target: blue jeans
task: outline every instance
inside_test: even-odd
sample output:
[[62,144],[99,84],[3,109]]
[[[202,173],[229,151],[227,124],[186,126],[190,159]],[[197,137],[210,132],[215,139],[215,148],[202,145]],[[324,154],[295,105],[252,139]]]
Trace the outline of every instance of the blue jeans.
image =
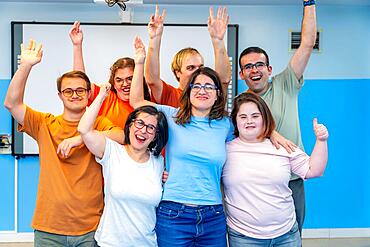
[[305,200],[304,181],[300,178],[297,179],[289,181],[289,187],[291,190],[295,208],[296,218],[298,225],[300,236],[302,233],[302,229],[304,221],[305,215]]
[[35,230],[34,233],[34,246],[37,247],[96,247],[98,246],[94,238],[95,232],[95,231],[90,232],[83,235],[74,236],[66,235],[62,235],[51,233]]
[[298,228],[297,221],[293,226],[290,231],[278,237],[271,239],[259,239],[248,237],[228,227],[228,233],[229,247],[301,247],[301,240]]
[[185,247],[196,246],[219,247],[226,247],[226,221],[222,204],[205,206],[188,206],[183,204],[170,201],[162,201],[157,208],[157,215],[156,230],[158,245],[160,247]]

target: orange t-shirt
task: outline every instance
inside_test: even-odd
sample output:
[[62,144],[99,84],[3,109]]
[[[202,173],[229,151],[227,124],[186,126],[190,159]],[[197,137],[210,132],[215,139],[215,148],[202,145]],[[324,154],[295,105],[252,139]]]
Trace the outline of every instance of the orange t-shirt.
[[[95,161],[95,157],[87,148],[84,144],[73,148],[67,158],[63,158],[57,154],[57,147],[64,140],[79,135],[77,131],[78,121],[66,121],[60,116],[55,116],[51,114],[38,112],[27,107],[24,120],[23,126],[19,125],[17,130],[25,132],[37,141],[39,149],[40,169],[37,198],[32,224],[31,226],[35,229],[46,232],[64,235],[81,235],[96,230],[102,213],[104,204],[103,199],[102,174],[100,165]],[[102,131],[117,128],[107,119],[99,116],[94,124],[94,129]]]
[[[183,90],[179,88],[176,88],[162,81],[162,85],[163,85],[161,97],[160,102],[155,102],[162,105],[166,105],[171,106],[177,108],[179,107],[180,100]],[[154,99],[154,97],[151,98]]]
[[[127,119],[129,114],[134,110],[129,103],[129,101],[124,101],[120,99],[117,95],[117,94],[110,90],[109,94],[103,103],[101,107],[98,115],[101,116],[107,117],[112,123],[119,127],[124,128]],[[89,100],[89,106],[99,93],[100,89],[100,87],[96,85],[95,85],[93,98],[90,102]]]

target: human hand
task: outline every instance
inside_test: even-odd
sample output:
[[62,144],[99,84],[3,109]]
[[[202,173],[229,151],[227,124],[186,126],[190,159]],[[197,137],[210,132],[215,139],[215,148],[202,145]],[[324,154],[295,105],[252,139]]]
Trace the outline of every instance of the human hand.
[[145,58],[146,58],[145,47],[140,37],[136,36],[134,42],[134,46],[135,54],[134,56],[135,64],[144,64]]
[[106,100],[105,99],[108,95],[110,91],[111,87],[111,84],[109,83],[104,83],[100,85],[100,89],[99,93],[97,97],[98,97],[102,100]]
[[287,152],[290,153],[294,152],[297,147],[293,142],[285,138],[276,131],[274,130],[271,135],[270,140],[272,143],[276,148],[277,149],[281,148],[279,147],[281,146],[286,149]]
[[208,18],[208,30],[211,37],[211,39],[222,40],[224,39],[224,36],[227,29],[229,18],[226,7],[219,7],[217,12],[217,16],[215,18],[214,15],[213,9],[214,8],[210,7],[210,15]]
[[165,183],[167,181],[169,173],[167,172],[169,171],[163,171],[162,178],[162,183]]
[[68,138],[64,140],[58,145],[57,150],[57,154],[59,154],[63,157],[61,158],[67,158],[68,156],[68,155],[73,147],[76,147],[82,144],[83,142],[81,136],[76,136],[74,137]]
[[166,14],[166,10],[164,9],[163,8],[162,15],[159,14],[159,7],[160,6],[156,5],[155,15],[151,15],[150,20],[148,24],[148,31],[149,37],[150,39],[154,39],[156,37],[161,37],[163,32],[163,25]]
[[79,21],[75,21],[71,29],[70,30],[69,35],[71,40],[74,46],[75,45],[81,45],[83,40],[83,33],[81,28],[80,27],[80,23]]
[[36,42],[32,39],[31,38],[28,45],[25,49],[24,44],[21,44],[21,48],[20,63],[22,65],[28,65],[32,66],[40,62],[42,58],[43,52],[41,43],[36,46]]
[[321,124],[318,124],[317,118],[314,118],[313,120],[313,124],[314,132],[316,136],[317,140],[322,141],[326,141],[328,139],[329,135],[328,131],[325,125]]

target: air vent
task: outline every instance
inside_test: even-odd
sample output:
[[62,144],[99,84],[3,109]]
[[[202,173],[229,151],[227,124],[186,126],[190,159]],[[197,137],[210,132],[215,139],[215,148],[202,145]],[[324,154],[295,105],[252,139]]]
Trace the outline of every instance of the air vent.
[[[290,52],[297,50],[301,42],[301,32],[293,31],[290,30],[289,33],[290,38],[290,42],[289,51],[292,51]],[[321,36],[322,30],[318,30],[320,31],[317,31],[317,35],[315,43],[313,50],[317,52],[320,52],[321,50]]]

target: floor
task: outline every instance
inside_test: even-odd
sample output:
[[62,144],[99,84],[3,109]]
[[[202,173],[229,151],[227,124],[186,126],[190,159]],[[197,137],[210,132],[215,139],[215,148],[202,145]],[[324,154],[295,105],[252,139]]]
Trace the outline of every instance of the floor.
[[[370,247],[370,238],[344,238],[340,239],[339,238],[335,239],[307,239],[303,240],[303,247]],[[33,243],[0,243],[0,247],[33,247]]]

